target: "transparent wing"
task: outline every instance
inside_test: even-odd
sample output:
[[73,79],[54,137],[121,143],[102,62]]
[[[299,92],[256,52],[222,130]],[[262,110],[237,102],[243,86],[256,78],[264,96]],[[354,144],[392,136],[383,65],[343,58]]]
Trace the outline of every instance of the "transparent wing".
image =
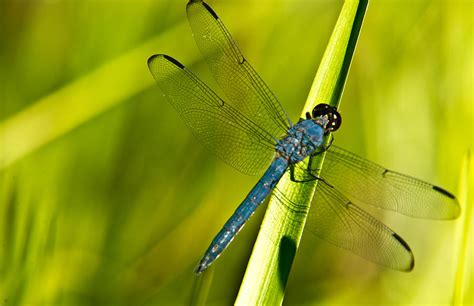
[[[325,240],[335,245],[348,250],[362,257],[379,264],[394,269],[404,271],[411,271],[414,265],[414,257],[409,247],[406,242],[389,228],[355,205],[334,188],[320,182],[317,187],[316,190],[306,224],[307,229],[320,238]],[[288,198],[281,191],[277,190],[275,192],[277,199],[285,205],[296,205],[288,202]]]
[[207,4],[201,1],[190,1],[187,6],[188,19],[193,32],[194,38],[210,69],[217,82],[232,104],[236,108],[273,136],[279,137],[285,134],[291,124],[288,116],[279,102],[271,91],[243,56],[236,45],[230,34],[216,14]]
[[196,136],[210,151],[235,168],[244,173],[253,175],[259,173],[266,168],[274,156],[276,139],[269,134],[237,110],[222,100],[207,86],[176,60],[166,55],[153,55],[148,61],[149,68],[159,87],[167,98]]
[[414,257],[407,243],[399,236],[389,228],[380,222],[351,202],[335,189],[321,182],[317,187],[308,219],[308,229],[317,236],[333,244],[351,251],[356,254],[374,262],[397,270],[408,271],[412,270],[414,263]]
[[386,169],[374,163],[336,146],[331,146],[327,152],[321,173],[321,177],[340,190],[351,199],[381,208],[395,211],[413,217],[436,219],[455,219],[460,213],[460,208],[455,196],[443,189],[412,177]]

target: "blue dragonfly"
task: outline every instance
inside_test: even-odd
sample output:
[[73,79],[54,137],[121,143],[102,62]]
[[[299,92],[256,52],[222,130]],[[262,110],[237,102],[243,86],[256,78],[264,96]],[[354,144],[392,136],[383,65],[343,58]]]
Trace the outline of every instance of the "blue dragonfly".
[[[251,175],[264,174],[212,241],[195,271],[198,275],[215,261],[231,242],[247,221],[272,191],[282,205],[294,205],[275,185],[288,170],[293,181],[304,184],[316,179],[320,180],[312,202],[312,207],[308,217],[307,228],[318,237],[376,263],[401,271],[411,271],[414,265],[414,258],[409,246],[399,235],[353,203],[360,202],[414,217],[436,219],[455,219],[460,213],[460,208],[454,195],[441,188],[403,174],[389,170],[334,145],[324,145],[324,139],[339,128],[342,118],[336,109],[326,104],[319,104],[294,125],[275,96],[241,53],[229,32],[215,12],[204,1],[190,1],[187,5],[187,14],[194,38],[214,77],[229,100],[224,100],[177,60],[167,55],[159,54],[151,56],[148,61],[148,66],[158,86],[197,138],[207,149],[225,162],[243,173]],[[325,152],[324,166],[320,171],[312,165],[313,157]],[[303,168],[301,161],[306,159],[310,162]]]

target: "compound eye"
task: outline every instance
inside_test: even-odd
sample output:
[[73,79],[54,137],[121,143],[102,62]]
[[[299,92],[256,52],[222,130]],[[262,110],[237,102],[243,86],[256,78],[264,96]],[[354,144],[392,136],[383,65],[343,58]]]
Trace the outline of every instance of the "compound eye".
[[330,113],[328,116],[329,122],[327,125],[327,129],[332,132],[336,131],[341,125],[342,121],[342,119],[340,115],[336,110],[334,113]]
[[336,108],[331,106],[327,104],[319,104],[313,109],[312,114],[313,118],[321,117],[326,116],[329,122],[328,123],[326,127],[327,131],[328,131],[332,132],[337,130],[340,126],[342,122],[342,119],[339,113]]
[[313,110],[312,113],[312,117],[315,118],[323,116],[327,114],[333,110],[334,108],[327,104],[321,103],[322,104],[318,104]]

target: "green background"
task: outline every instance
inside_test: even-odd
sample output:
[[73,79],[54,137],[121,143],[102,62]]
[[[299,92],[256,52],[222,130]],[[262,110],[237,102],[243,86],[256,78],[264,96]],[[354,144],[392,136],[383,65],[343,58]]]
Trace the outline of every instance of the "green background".
[[[243,175],[208,154],[192,136],[155,85],[145,63],[153,53],[168,53],[182,62],[219,92],[195,45],[186,18],[185,1],[35,1],[3,0],[0,4],[0,282],[0,305],[176,305],[189,303],[196,278],[192,272],[209,242],[258,178]],[[460,182],[463,160],[473,142],[473,3],[469,1],[419,1],[372,1],[369,6],[341,104],[343,126],[337,133],[335,143],[385,166],[440,185],[465,199],[465,190]],[[285,301],[286,305],[341,304],[451,304],[462,235],[473,234],[462,230],[462,221],[435,221],[416,219],[365,207],[408,241],[415,255],[415,270],[410,273],[395,272],[378,266],[309,235],[304,235],[289,279]],[[343,1],[256,1],[209,1],[235,38],[243,53],[278,97],[292,118],[297,120]],[[264,211],[263,206],[215,264],[207,305],[228,305],[235,299]],[[472,239],[469,243],[465,287],[472,292]],[[470,292],[465,301],[473,301]]]

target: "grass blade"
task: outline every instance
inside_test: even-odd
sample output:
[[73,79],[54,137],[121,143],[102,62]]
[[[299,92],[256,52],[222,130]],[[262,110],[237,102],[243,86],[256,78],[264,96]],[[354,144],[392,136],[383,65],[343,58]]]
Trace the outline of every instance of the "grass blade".
[[472,280],[472,260],[468,260],[472,257],[472,229],[473,207],[472,191],[474,190],[474,157],[468,153],[465,159],[461,177],[460,196],[460,201],[463,205],[462,222],[459,223],[458,232],[458,251],[456,263],[454,291],[453,298],[453,305],[464,305],[468,303],[468,301],[472,301],[472,291],[468,290],[471,285],[469,280]]
[[[292,182],[288,174],[282,178],[277,187],[280,191],[284,192],[291,201],[300,204],[297,212],[286,207],[281,207],[277,200],[272,196],[256,242],[236,301],[237,305],[278,305],[282,303],[287,280],[296,251],[298,247],[317,182],[310,184],[299,184]],[[316,105],[320,103],[326,103],[338,107],[367,6],[369,1],[346,0],[345,1],[316,75],[302,113],[302,117]],[[316,161],[320,166],[323,162],[324,156],[320,156]]]

